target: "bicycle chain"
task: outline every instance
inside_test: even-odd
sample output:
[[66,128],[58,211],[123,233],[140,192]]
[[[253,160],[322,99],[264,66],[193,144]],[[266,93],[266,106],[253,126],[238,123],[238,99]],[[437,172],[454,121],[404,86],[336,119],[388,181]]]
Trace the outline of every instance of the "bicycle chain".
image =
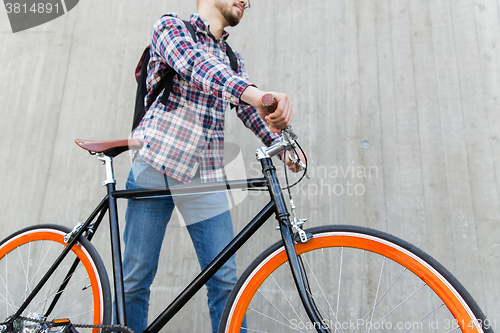
[[[81,324],[76,324],[70,323],[70,325],[62,325],[65,326],[69,326],[71,325],[76,328],[99,328],[102,330],[101,333],[115,332],[131,333],[135,333],[133,330],[126,326],[122,325],[103,325]],[[20,316],[19,315],[18,320],[28,321],[33,322],[44,325],[47,327],[51,327],[52,322],[48,322],[43,320]]]

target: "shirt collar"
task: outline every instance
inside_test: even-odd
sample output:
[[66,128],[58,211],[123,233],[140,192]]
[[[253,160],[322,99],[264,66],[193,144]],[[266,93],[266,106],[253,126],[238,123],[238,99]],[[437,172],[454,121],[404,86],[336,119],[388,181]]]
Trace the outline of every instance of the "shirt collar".
[[[193,13],[190,18],[190,21],[197,29],[205,32],[210,36],[215,39],[213,35],[210,31],[210,26],[208,22],[197,13]],[[229,36],[228,32],[224,30],[224,32],[221,38],[221,40],[222,40],[226,41]]]

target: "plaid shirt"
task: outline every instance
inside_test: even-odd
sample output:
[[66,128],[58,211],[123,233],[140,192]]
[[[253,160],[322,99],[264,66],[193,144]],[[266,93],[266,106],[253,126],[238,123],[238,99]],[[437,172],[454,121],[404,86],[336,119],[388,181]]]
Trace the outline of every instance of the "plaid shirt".
[[[189,18],[196,31],[197,43],[193,41],[191,35],[180,18],[174,14],[167,14],[155,23],[152,34],[151,57],[148,66],[147,88],[150,93],[159,84],[160,76],[171,66],[179,75],[175,76],[173,86],[166,105],[160,102],[162,92],[154,101],[133,135],[144,143],[138,154],[144,161],[159,171],[184,183],[190,183],[199,166],[201,182],[225,181],[223,160],[224,132],[224,113],[230,103],[237,105],[237,116],[268,146],[279,140],[280,136],[271,132],[259,116],[254,108],[244,103],[240,103],[240,97],[244,89],[250,85],[243,61],[239,54],[235,52],[239,66],[237,74],[229,66],[230,62],[226,52],[227,32],[218,40],[210,33],[208,23],[196,13]],[[146,100],[150,97],[148,93]]]

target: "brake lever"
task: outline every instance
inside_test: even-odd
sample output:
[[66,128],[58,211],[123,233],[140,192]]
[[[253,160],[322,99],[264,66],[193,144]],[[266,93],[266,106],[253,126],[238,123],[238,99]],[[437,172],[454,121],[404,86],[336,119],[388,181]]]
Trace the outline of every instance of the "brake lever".
[[282,132],[286,133],[290,138],[291,140],[295,140],[299,137],[293,132],[293,128],[292,125],[289,125],[288,127],[282,130]]
[[[282,130],[282,134],[284,137],[285,141],[286,141],[291,144],[292,149],[290,151],[290,159],[292,163],[297,164],[301,167],[302,170],[306,170],[306,164],[301,160],[299,158],[295,150],[296,146],[295,140],[299,137],[293,132],[293,128],[290,124],[288,127]],[[307,171],[305,175],[307,179],[311,179]]]

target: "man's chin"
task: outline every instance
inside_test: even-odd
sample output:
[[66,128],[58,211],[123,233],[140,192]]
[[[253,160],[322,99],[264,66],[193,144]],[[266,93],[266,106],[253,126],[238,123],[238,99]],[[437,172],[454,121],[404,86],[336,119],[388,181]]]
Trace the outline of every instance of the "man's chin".
[[229,15],[226,18],[230,26],[236,26],[241,20],[243,16],[244,12],[240,7],[234,6],[235,11],[234,11]]
[[240,20],[242,19],[238,17],[229,17],[231,18],[226,18],[227,22],[228,22],[229,26],[233,27],[239,24]]

